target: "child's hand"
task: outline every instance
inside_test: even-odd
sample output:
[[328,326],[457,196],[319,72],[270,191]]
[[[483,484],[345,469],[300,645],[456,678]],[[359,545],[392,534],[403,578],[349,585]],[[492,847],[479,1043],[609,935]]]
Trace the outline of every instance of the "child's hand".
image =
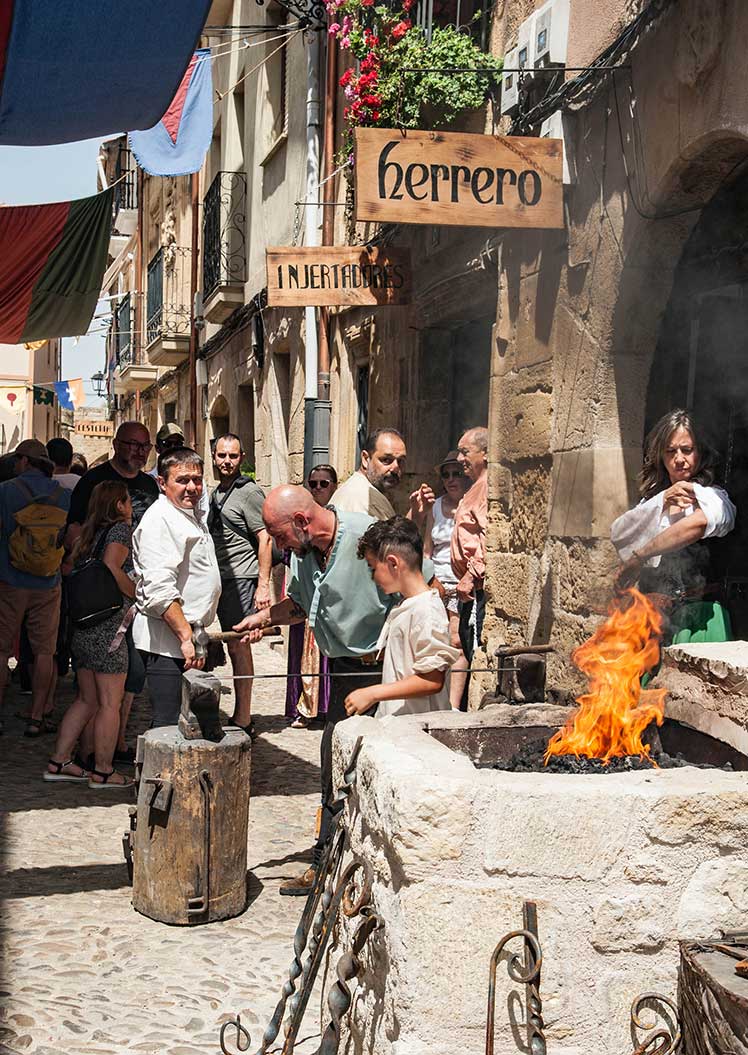
[[370,690],[364,688],[352,691],[344,700],[344,705],[347,715],[350,716],[363,714],[371,708],[376,702],[376,698],[372,696]]

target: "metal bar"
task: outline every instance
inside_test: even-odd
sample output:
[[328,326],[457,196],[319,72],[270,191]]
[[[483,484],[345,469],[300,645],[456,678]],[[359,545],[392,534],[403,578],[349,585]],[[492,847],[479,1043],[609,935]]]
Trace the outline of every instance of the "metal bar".
[[[247,675],[221,675],[211,671],[220,681],[255,680],[287,679],[298,677],[314,679],[331,678],[352,678],[371,677],[370,672],[357,672],[333,674],[269,674]],[[466,673],[487,673],[496,674],[505,671],[512,671],[520,668],[514,667],[503,667],[500,672],[493,668],[476,668]]]
[[400,69],[400,73],[437,72],[468,73],[483,73],[500,74],[512,72],[530,74],[569,72],[606,71],[630,69],[629,65],[614,65],[610,66],[574,67],[550,67],[531,70],[527,67],[517,68],[503,68],[499,71],[485,67],[404,67]]
[[[533,989],[532,1002],[532,1014],[534,1018],[533,1031],[535,1046],[530,1049],[533,1055],[546,1055],[546,1044],[542,1014],[542,1003],[539,990],[539,983],[542,965],[542,950],[537,935],[527,928],[508,932],[499,942],[492,953],[489,969],[488,1001],[486,1022],[485,1055],[494,1055],[496,976],[499,960],[506,946],[516,938],[524,938],[524,962],[519,952],[510,954],[507,960],[507,971],[511,980]],[[528,1002],[527,1016],[529,1030],[530,1006]],[[527,918],[527,913],[523,905],[523,918]],[[527,963],[532,962],[532,967],[528,968]],[[530,954],[526,951],[530,946]]]

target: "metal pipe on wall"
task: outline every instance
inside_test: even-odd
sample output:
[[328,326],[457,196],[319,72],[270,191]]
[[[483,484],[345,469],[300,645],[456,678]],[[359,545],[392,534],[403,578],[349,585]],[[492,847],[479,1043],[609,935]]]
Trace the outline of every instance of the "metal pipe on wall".
[[190,329],[189,352],[189,398],[191,425],[190,444],[197,450],[198,438],[197,413],[197,340],[196,317],[196,301],[198,286],[199,219],[199,171],[191,175],[191,260],[190,283]]
[[[306,35],[307,81],[306,136],[307,140],[306,183],[305,201],[309,203],[318,201],[320,176],[321,79],[321,33],[309,31]],[[304,478],[306,479],[314,463],[314,424],[318,390],[318,326],[315,308],[308,305],[305,309],[305,422],[304,451]],[[305,207],[305,219],[304,234],[306,246],[316,246],[319,242],[318,208],[308,203]]]
[[[332,245],[334,240],[334,203],[335,181],[331,177],[334,169],[335,135],[338,69],[338,49],[336,39],[328,33],[326,37],[327,47],[324,130],[323,169],[323,210],[322,245]],[[327,308],[319,308],[319,343],[317,400],[315,409],[313,458],[315,463],[329,461],[330,418],[331,414],[330,389],[330,316]]]

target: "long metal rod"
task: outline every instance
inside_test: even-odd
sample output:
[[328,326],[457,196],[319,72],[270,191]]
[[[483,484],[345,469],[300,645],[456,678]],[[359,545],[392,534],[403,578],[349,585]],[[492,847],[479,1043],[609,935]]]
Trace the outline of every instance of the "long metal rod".
[[199,218],[199,173],[192,173],[191,182],[191,254],[190,287],[190,325],[189,348],[189,400],[191,423],[191,442],[194,449],[198,446],[198,408],[196,368],[197,360],[197,337],[195,304],[198,285]]
[[[218,675],[211,671],[220,681],[280,679],[288,679],[296,677],[316,679],[325,678],[350,678],[371,677],[371,672],[327,673],[303,674],[268,674],[246,675]],[[500,672],[493,668],[475,668],[467,671],[467,673],[490,673],[495,675]],[[503,671],[519,669],[504,667]]]

